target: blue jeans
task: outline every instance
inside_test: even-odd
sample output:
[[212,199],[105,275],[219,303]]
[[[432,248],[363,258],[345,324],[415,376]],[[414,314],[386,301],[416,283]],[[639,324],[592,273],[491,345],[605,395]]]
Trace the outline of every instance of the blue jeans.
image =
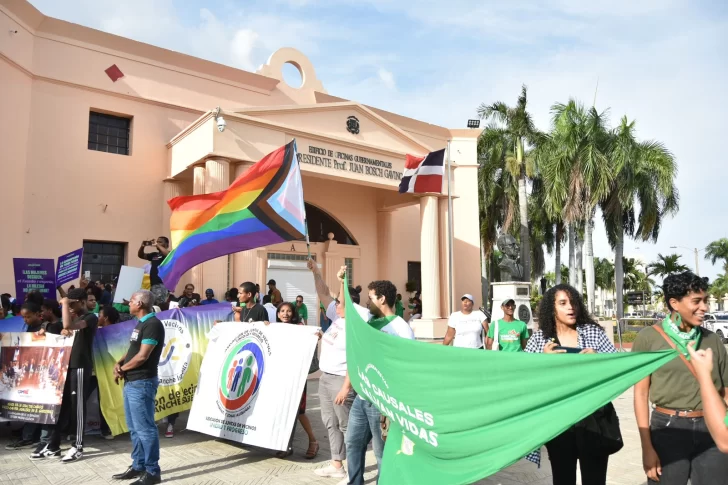
[[34,423],[25,423],[22,429],[22,439],[28,441],[34,441],[38,440],[38,436],[40,436],[40,443],[47,444],[49,443],[51,433],[49,428],[40,424]]
[[365,458],[368,444],[371,439],[378,467],[380,469],[384,445],[381,433],[380,413],[376,407],[357,395],[349,414],[348,426],[345,437],[349,485],[364,485]]
[[158,463],[160,454],[158,430],[155,421],[155,401],[158,385],[158,377],[127,382],[124,387],[124,406],[127,425],[129,429],[132,443],[132,469],[139,471],[145,471],[149,474],[159,476],[161,472]]

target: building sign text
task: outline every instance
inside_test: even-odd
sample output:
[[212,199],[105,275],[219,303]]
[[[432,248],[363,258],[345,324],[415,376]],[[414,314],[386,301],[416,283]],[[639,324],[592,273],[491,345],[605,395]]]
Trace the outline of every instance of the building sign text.
[[322,167],[333,170],[348,171],[354,173],[374,176],[392,180],[399,181],[402,177],[402,173],[391,169],[393,163],[376,159],[322,148],[313,146],[309,146],[309,153],[297,153],[299,163],[304,163]]

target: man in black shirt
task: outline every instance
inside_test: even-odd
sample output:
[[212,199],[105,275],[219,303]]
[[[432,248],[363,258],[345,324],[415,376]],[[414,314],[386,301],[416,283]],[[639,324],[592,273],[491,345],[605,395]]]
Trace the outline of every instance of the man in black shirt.
[[[158,268],[170,251],[169,246],[169,238],[161,236],[155,240],[143,241],[138,251],[138,258],[150,261],[151,265],[150,274],[150,279],[151,291],[155,298],[153,304],[160,305],[167,301],[168,291],[164,286],[162,279],[159,276]],[[145,253],[145,248],[149,246],[155,246],[157,251],[150,253]]]
[[124,401],[125,415],[132,442],[132,465],[124,472],[113,476],[114,479],[127,479],[138,478],[131,485],[147,485],[161,483],[161,471],[159,465],[159,439],[155,419],[155,401],[158,385],[158,365],[165,341],[165,332],[163,324],[155,315],[153,309],[154,297],[150,291],[142,290],[132,295],[130,302],[130,313],[135,316],[138,322],[131,335],[129,348],[125,356],[118,361],[114,369],[116,384],[125,379],[124,392]]
[[268,313],[264,306],[256,303],[254,297],[256,293],[256,287],[254,283],[250,282],[244,282],[240,287],[238,298],[241,305],[234,308],[234,311],[228,315],[227,321],[252,322],[256,322],[261,321],[266,323],[270,323]]
[[34,460],[60,456],[61,433],[65,427],[76,421],[76,442],[67,452],[61,461],[67,463],[79,460],[83,457],[83,439],[86,414],[86,403],[91,391],[90,384],[93,366],[92,355],[92,345],[98,322],[97,316],[87,311],[87,291],[82,288],[76,288],[68,292],[68,297],[61,299],[63,330],[67,333],[74,332],[74,339],[63,394],[61,407],[57,423],[53,425],[49,443],[45,444],[41,443],[35,451],[29,457]]

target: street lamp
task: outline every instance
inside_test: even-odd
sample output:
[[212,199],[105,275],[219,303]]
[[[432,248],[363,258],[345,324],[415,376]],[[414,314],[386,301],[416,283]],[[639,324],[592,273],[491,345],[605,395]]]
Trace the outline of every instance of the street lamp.
[[690,250],[694,251],[695,265],[695,272],[698,277],[699,275],[699,252],[703,251],[706,249],[704,248],[700,249],[696,248],[692,248],[681,246],[670,246],[671,249],[679,249],[677,248],[683,249]]

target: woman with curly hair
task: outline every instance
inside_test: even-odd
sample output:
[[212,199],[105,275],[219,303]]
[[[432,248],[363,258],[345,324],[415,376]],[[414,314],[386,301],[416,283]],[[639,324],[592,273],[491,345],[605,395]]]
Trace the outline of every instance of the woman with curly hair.
[[[539,330],[532,335],[526,348],[525,352],[550,354],[567,352],[566,348],[582,354],[609,353],[617,352],[614,345],[610,342],[602,328],[590,317],[581,297],[575,288],[561,283],[547,291],[542,300],[539,309]],[[575,485],[577,460],[579,462],[581,473],[581,484],[602,485],[606,483],[608,454],[597,454],[589,450],[579,449],[576,430],[572,427],[546,444],[552,471],[553,483],[560,485]]]
[[[298,415],[298,420],[307,434],[309,439],[309,445],[305,457],[307,459],[312,459],[317,456],[319,449],[319,445],[313,432],[312,425],[306,413],[307,388],[305,386],[299,406]],[[284,323],[301,325],[302,323],[294,304],[287,302],[282,302],[277,309],[277,322]],[[284,458],[292,454],[292,450],[293,432],[292,432],[287,451],[282,451],[275,454],[279,458]]]
[[[701,383],[705,389],[712,385],[711,398],[717,393],[724,399],[728,385],[728,357],[720,337],[701,326],[708,307],[708,280],[689,272],[667,276],[663,283],[664,300],[670,313],[662,322],[646,328],[639,333],[633,345],[632,352],[657,351],[676,349],[681,358],[672,360],[635,385],[634,390],[634,409],[642,446],[643,467],[650,484],[658,482],[662,485],[686,485],[689,481],[694,485],[728,485],[728,455],[722,454],[710,434],[711,420],[706,423],[705,412],[715,408],[713,399],[706,402],[701,395]],[[703,357],[710,355],[712,365],[694,365],[689,345]]]

